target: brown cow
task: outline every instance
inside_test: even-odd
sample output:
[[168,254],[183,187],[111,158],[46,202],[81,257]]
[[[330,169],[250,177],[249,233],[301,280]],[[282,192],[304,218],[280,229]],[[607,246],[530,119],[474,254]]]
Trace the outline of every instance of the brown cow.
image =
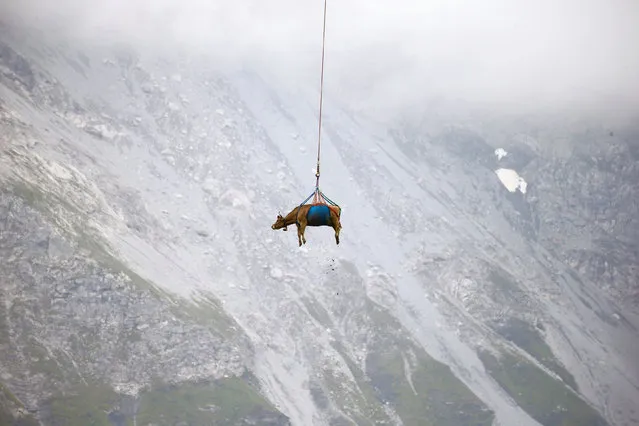
[[336,244],[339,244],[339,234],[342,227],[340,221],[341,207],[333,205],[328,205],[324,203],[318,203],[314,204],[306,204],[296,207],[284,217],[279,213],[276,221],[271,228],[275,230],[283,228],[286,232],[288,226],[296,224],[298,232],[298,236],[299,246],[306,243],[304,235],[306,226],[331,226],[335,231],[335,236]]

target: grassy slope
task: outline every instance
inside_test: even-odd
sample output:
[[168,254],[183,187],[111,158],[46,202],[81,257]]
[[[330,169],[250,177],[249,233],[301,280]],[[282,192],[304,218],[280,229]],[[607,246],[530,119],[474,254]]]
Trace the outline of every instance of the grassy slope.
[[44,405],[46,425],[59,426],[109,426],[113,424],[140,425],[154,424],[159,426],[164,425],[187,424],[192,426],[216,424],[214,425],[260,424],[284,425],[288,420],[255,390],[249,377],[233,377],[226,379],[202,383],[167,384],[158,381],[131,403],[131,397],[116,394],[109,386],[97,382],[89,385],[77,385],[71,390],[47,400]]
[[235,425],[243,421],[248,422],[254,419],[259,419],[264,424],[286,424],[286,418],[281,414],[248,383],[252,381],[248,378],[238,378],[235,377],[214,382],[157,386],[152,390],[141,395],[137,417],[137,424],[173,425],[183,421],[190,425]]
[[550,370],[557,374],[564,382],[574,390],[578,390],[577,384],[573,376],[557,359],[539,331],[523,320],[516,318],[510,318],[505,324],[497,328],[498,333],[525,351]]
[[432,358],[419,346],[408,339],[405,333],[401,333],[399,322],[371,301],[369,305],[369,313],[379,331],[376,339],[372,342],[367,359],[367,371],[379,399],[392,403],[405,425],[436,426],[467,426],[491,425],[495,414],[455,376],[448,366]]
[[517,403],[523,409],[532,417],[545,426],[607,426],[608,424],[601,415],[564,384],[552,377],[535,365],[521,357],[504,351],[500,359],[488,352],[482,351],[479,356],[489,372],[495,379]]
[[18,399],[1,384],[0,385],[0,425],[5,426],[38,426],[39,424],[35,418],[32,415],[22,412],[23,406]]

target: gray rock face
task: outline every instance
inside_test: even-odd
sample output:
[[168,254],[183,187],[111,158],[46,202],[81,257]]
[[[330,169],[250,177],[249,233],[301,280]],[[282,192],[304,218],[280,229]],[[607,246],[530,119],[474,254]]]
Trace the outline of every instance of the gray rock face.
[[591,135],[592,141],[585,135],[576,143],[569,158],[561,159],[550,159],[539,161],[532,170],[539,182],[535,193],[542,243],[582,276],[595,282],[622,303],[637,312],[639,305],[638,271],[639,259],[639,218],[636,201],[639,194],[639,158],[637,154],[638,139],[634,136],[610,136],[608,132]]
[[203,379],[216,379],[242,374],[251,352],[248,343],[231,321],[216,321],[214,328],[198,324],[187,309],[172,309],[154,287],[111,256],[88,233],[73,241],[60,234],[30,202],[37,205],[37,193],[26,195],[23,188],[14,187],[15,192],[3,192],[0,196],[0,217],[4,218],[0,238],[1,272],[3,283],[0,299],[2,308],[2,339],[0,352],[4,361],[1,371],[3,379],[26,392],[20,396],[28,409],[36,410],[42,400],[68,389],[78,382],[92,382],[95,377],[108,378],[107,382],[123,394],[136,395],[157,377],[168,377],[175,382]]
[[[637,152],[630,136],[611,145],[601,134],[584,145],[580,134],[559,153],[543,138],[494,136],[493,130],[412,122],[387,129],[334,107],[324,130],[322,190],[343,208],[340,246],[326,227],[306,230],[307,245],[298,249],[294,232],[274,232],[269,228],[279,210],[286,213],[312,192],[316,120],[312,102],[281,81],[264,79],[257,70],[222,72],[207,58],[83,44],[4,24],[0,49],[0,411],[0,419],[56,424],[315,425],[624,425],[639,421],[634,406],[639,397],[639,322],[633,307],[618,303],[636,294],[636,204]],[[495,173],[499,167],[516,171],[527,184],[510,192]],[[494,151],[501,146],[508,154],[501,158]]]
[[[637,243],[637,196],[639,177],[639,137],[634,129],[620,128],[617,133],[604,129],[586,128],[574,130],[567,127],[554,134],[532,130],[537,127],[524,123],[505,122],[501,133],[486,132],[485,140],[469,131],[451,130],[430,141],[420,141],[420,148],[405,148],[420,151],[415,157],[429,162],[442,147],[463,159],[459,166],[482,170],[512,169],[527,178],[527,194],[518,192],[493,197],[488,208],[507,199],[511,205],[501,209],[518,231],[539,243],[583,278],[596,282],[620,303],[637,313],[637,267],[639,263]],[[404,138],[412,142],[425,127],[403,129]],[[503,149],[503,157],[491,154],[496,149]],[[476,182],[486,181],[483,177],[476,175]],[[538,138],[521,133],[528,130]],[[468,145],[463,144],[469,137],[474,141]],[[407,147],[407,141],[399,145]]]

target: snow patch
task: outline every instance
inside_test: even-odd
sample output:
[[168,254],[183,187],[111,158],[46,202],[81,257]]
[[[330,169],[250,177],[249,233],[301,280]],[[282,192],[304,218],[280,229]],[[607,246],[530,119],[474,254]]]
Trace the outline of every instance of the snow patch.
[[514,170],[510,169],[499,169],[495,171],[504,186],[511,192],[515,192],[518,188],[522,194],[526,194],[527,185],[526,181]]
[[504,157],[508,155],[508,152],[506,151],[502,148],[497,148],[494,152],[497,157],[498,160],[500,160]]

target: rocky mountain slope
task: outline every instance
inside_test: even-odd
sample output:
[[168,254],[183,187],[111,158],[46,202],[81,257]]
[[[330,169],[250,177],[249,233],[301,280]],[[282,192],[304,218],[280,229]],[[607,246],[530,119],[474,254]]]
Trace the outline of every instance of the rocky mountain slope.
[[[632,134],[571,133],[564,154],[553,151],[549,135],[504,133],[497,137],[465,125],[441,126],[437,131],[427,122],[400,123],[390,128],[354,115],[327,99],[322,158],[322,190],[343,207],[341,243],[336,246],[330,229],[307,229],[308,244],[298,249],[294,232],[274,232],[269,228],[278,211],[288,211],[312,192],[316,123],[315,88],[300,92],[251,70],[224,73],[208,60],[176,54],[161,56],[121,46],[75,44],[4,22],[0,27],[0,415],[5,424],[81,425],[220,424],[301,425],[630,425],[639,423],[638,317],[633,303],[621,303],[637,295],[636,201],[637,149]],[[495,172],[500,168],[516,170],[526,182],[525,190],[509,191]]]

